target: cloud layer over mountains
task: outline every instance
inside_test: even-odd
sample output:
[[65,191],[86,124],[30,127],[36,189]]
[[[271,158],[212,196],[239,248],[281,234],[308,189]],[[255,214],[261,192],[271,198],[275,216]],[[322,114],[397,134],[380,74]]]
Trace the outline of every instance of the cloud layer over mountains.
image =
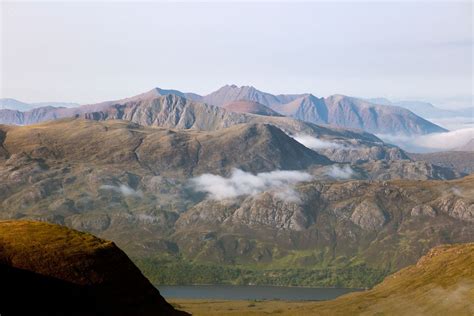
[[276,171],[254,174],[237,169],[234,169],[230,177],[226,178],[218,175],[208,174],[201,175],[190,180],[190,184],[196,191],[208,193],[208,198],[216,200],[220,200],[229,198],[233,198],[244,195],[255,195],[265,191],[270,191],[274,192],[276,196],[286,201],[299,201],[298,194],[294,191],[292,187],[299,182],[308,181],[312,179],[311,175],[305,172],[295,171]]
[[395,144],[406,150],[416,152],[428,152],[452,150],[463,146],[473,139],[474,139],[474,126],[469,128],[465,128],[443,133],[437,133],[407,137],[405,136],[381,135],[376,135],[384,140]]

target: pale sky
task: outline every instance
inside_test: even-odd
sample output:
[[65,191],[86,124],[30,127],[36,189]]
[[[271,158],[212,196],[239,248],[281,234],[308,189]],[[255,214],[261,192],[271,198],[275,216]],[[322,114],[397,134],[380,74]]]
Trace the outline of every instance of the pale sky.
[[1,2],[1,70],[0,97],[11,97],[27,102],[54,101],[88,103],[122,98],[149,90],[155,86],[205,94],[215,90],[225,84],[250,85],[271,93],[312,93],[321,97],[337,93],[363,97],[385,97],[393,99],[420,99],[446,106],[468,106],[472,104],[473,86],[473,35],[472,26],[473,6],[471,1],[429,2],[359,2],[251,3],[201,3],[103,2],[69,3],[59,1],[47,3]]

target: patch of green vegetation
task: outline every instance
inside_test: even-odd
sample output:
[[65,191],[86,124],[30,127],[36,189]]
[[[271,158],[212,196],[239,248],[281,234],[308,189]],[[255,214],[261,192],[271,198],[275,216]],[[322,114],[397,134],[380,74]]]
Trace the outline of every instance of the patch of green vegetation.
[[338,287],[358,288],[371,287],[381,281],[390,272],[371,268],[363,263],[352,264],[339,267],[335,266],[303,268],[293,268],[289,267],[283,268],[259,268],[248,266],[221,265],[190,262],[178,257],[173,261],[169,257],[165,259],[155,258],[142,258],[133,260],[145,275],[152,283],[164,285],[211,284],[258,285],[291,286]]

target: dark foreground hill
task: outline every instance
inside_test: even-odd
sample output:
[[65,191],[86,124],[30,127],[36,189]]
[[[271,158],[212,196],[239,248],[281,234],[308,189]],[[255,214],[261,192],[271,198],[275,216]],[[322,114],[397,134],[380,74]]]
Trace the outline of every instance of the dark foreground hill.
[[474,315],[474,243],[434,247],[415,264],[387,277],[383,282],[372,289],[367,291],[345,295],[334,300],[322,302],[296,302],[274,301],[253,302],[243,301],[190,301],[180,300],[176,301],[182,308],[196,315],[266,315],[270,314],[287,315],[414,315],[422,316],[445,315]]
[[92,235],[75,231],[65,227],[40,222],[20,221],[1,221],[0,226],[0,314],[5,315],[26,315],[28,311],[35,315],[186,315],[187,313],[177,311],[162,297],[157,289],[142,275],[140,271],[114,243],[97,238]]

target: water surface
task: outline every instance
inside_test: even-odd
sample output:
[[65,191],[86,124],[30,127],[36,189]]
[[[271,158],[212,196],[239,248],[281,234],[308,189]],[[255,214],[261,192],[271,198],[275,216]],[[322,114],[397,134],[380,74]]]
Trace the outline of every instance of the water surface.
[[195,299],[213,299],[236,300],[270,300],[274,299],[287,300],[328,300],[333,299],[341,295],[355,291],[359,291],[357,289],[337,288],[317,288],[295,287],[258,286],[244,286],[222,285],[193,285],[189,286],[158,286],[160,293],[166,298]]

